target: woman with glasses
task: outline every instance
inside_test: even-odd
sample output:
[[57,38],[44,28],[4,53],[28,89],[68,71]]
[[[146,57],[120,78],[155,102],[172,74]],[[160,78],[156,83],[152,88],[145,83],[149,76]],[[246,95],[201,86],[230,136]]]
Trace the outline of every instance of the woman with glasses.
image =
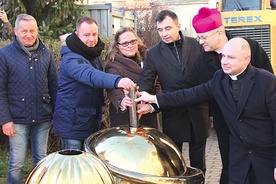
[[[107,52],[106,60],[107,62],[105,69],[105,72],[119,75],[122,77],[129,77],[134,82],[138,82],[143,72],[143,60],[145,59],[148,48],[143,44],[141,40],[136,34],[132,28],[127,27],[123,27],[116,32],[113,42],[111,43]],[[127,98],[122,90],[118,89],[108,89],[107,92],[108,98],[111,102],[109,107],[110,117],[110,126],[113,127],[128,124],[130,123],[129,113],[127,107],[129,106]],[[156,112],[151,114],[143,115],[139,121],[140,125],[148,126],[159,129]]]

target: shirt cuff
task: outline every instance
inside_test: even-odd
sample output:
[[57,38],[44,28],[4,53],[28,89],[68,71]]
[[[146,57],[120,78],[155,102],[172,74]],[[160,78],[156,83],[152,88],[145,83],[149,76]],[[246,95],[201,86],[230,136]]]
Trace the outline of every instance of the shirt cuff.
[[157,98],[156,94],[155,96],[155,99],[157,107],[160,108]]
[[150,104],[148,105],[152,108],[151,109],[150,113],[156,112],[155,111],[154,107]]
[[118,85],[119,81],[123,78],[119,77],[115,80],[114,87],[116,89],[118,89]]

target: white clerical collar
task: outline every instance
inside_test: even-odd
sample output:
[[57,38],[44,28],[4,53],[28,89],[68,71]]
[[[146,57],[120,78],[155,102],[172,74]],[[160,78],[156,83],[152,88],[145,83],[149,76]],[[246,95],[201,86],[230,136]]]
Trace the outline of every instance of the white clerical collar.
[[237,76],[239,75],[229,75],[229,77],[233,80],[238,80]]
[[243,71],[235,75],[233,75],[229,74],[229,77],[233,80],[238,80],[238,76],[246,70],[246,67]]

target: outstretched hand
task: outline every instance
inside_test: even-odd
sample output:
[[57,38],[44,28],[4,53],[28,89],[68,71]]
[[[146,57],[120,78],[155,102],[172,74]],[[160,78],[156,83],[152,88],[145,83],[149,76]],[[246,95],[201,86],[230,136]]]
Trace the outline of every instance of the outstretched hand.
[[147,114],[151,112],[152,110],[152,109],[149,104],[145,104],[141,103],[142,104],[138,104],[137,107],[138,118],[140,119],[143,114]]
[[[137,90],[136,94],[137,98],[135,99],[134,100],[135,103],[137,103],[137,107],[138,118],[140,119],[143,114],[146,114],[152,112],[152,109],[149,104],[145,104],[145,102],[152,103],[156,103],[156,100],[155,95],[151,95],[148,93],[144,91],[142,92],[138,92],[139,87],[137,85]],[[133,101],[129,98],[124,98],[128,101],[128,104],[126,106],[128,107],[132,106]],[[124,92],[126,97],[129,95],[129,91],[128,90],[124,90]],[[138,104],[138,102],[139,102],[141,103]]]
[[128,90],[132,88],[135,84],[134,83],[131,79],[127,78],[121,78],[118,84],[118,88],[123,88],[124,90]]
[[124,108],[122,109],[127,109],[128,107],[132,107],[133,103],[132,101],[128,95],[125,95],[125,96],[122,100],[120,105]]
[[156,97],[155,95],[151,95],[148,93],[144,91],[140,92],[138,92],[138,98],[137,98],[133,101],[138,102],[145,102],[152,103],[156,103]]

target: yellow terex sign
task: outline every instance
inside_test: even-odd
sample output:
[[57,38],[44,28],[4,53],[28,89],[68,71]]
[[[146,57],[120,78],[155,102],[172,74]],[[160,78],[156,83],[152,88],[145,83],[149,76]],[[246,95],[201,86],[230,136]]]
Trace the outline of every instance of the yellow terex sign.
[[274,17],[276,16],[276,11],[274,10],[258,10],[254,11],[241,11],[225,12],[221,12],[224,25],[227,26],[240,26],[257,25],[261,25],[268,24],[276,26],[276,21]]
[[[269,26],[270,39],[267,41],[270,42],[270,56],[273,68],[275,73],[276,73],[276,10],[251,10],[249,11],[239,11],[225,12],[221,12],[222,16],[223,22],[226,28],[233,28],[237,30],[245,30],[247,26],[248,27],[252,27],[257,28],[261,26]],[[265,37],[269,36],[268,33],[265,33],[259,32],[254,29],[250,29],[250,35],[253,35],[252,37],[254,40],[254,35],[263,36]],[[262,34],[267,34],[265,35],[260,35]]]
[[261,23],[262,21],[261,16],[239,16],[235,17],[224,17],[224,20],[226,25],[230,23],[230,24],[245,23],[250,23],[257,22]]

